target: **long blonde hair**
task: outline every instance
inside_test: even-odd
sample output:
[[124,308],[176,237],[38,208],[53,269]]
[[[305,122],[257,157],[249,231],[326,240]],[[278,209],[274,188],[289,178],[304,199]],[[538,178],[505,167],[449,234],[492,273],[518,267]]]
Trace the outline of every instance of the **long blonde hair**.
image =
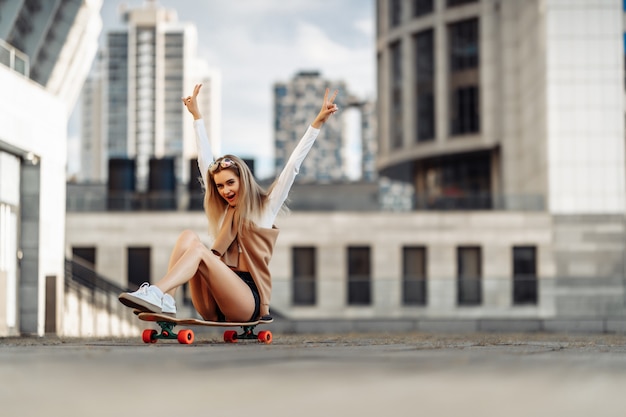
[[[248,166],[243,160],[236,156],[229,154],[217,159],[214,163],[218,163],[214,170],[209,169],[207,176],[209,184],[206,184],[206,188],[204,200],[204,208],[209,224],[209,232],[213,237],[217,236],[220,226],[220,221],[226,210],[228,203],[223,199],[218,190],[214,179],[214,175],[223,170],[230,170],[235,173],[239,179],[239,187],[237,205],[237,210],[239,233],[241,232],[243,227],[247,226],[259,219],[268,200],[269,192],[267,191],[257,183]],[[218,164],[224,159],[231,159],[235,164],[225,168]]]

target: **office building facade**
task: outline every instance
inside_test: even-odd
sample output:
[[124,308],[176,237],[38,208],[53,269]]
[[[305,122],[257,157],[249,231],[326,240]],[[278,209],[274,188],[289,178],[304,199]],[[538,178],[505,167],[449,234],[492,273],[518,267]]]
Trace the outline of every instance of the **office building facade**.
[[110,31],[106,38],[106,45],[83,93],[82,148],[80,180],[91,182],[106,182],[109,177],[109,160],[114,159],[133,160],[134,190],[142,192],[149,191],[151,160],[174,159],[173,175],[178,183],[188,182],[189,174],[189,160],[195,156],[195,142],[193,130],[189,125],[180,97],[191,92],[196,83],[204,83],[201,107],[211,141],[219,147],[220,89],[219,73],[211,69],[196,56],[197,34],[194,24],[178,22],[175,11],[159,7],[155,2],[148,2],[141,7],[123,11],[120,16],[127,25],[127,29]]
[[[550,214],[554,264],[549,270],[532,269],[540,276],[554,278],[557,286],[567,286],[571,280],[588,289],[618,282],[624,278],[624,206],[625,202],[624,123],[624,65],[623,14],[621,2],[454,0],[377,0],[377,47],[379,122],[378,166],[381,174],[411,183],[416,189],[415,209],[456,211],[471,210],[541,212]],[[608,310],[623,304],[623,289],[616,296],[580,298],[580,306]],[[460,257],[476,266],[473,276],[488,262],[486,255],[475,248]],[[519,256],[532,258],[532,250],[518,252]]]

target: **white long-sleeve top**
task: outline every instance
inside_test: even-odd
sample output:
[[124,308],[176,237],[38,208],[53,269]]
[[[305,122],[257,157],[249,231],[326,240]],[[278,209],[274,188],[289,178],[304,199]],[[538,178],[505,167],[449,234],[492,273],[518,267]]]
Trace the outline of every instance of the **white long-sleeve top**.
[[[268,197],[268,202],[260,218],[257,223],[257,227],[271,228],[283,204],[287,198],[290,190],[299,171],[301,165],[315,141],[320,131],[310,125],[294,150],[278,178],[273,189]],[[208,169],[214,159],[202,118],[194,121],[194,128],[196,135],[196,141],[198,156],[198,165],[202,176],[202,180],[205,187],[209,184],[208,179]]]

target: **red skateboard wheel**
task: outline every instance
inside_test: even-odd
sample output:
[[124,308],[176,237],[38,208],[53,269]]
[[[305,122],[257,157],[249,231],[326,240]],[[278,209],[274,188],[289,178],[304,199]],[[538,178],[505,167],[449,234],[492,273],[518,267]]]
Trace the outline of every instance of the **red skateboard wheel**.
[[194,340],[194,335],[193,331],[189,329],[185,329],[180,331],[177,336],[178,342],[181,344],[192,344]]
[[155,343],[157,342],[157,338],[153,337],[157,335],[157,331],[153,329],[145,329],[142,334],[142,339],[144,343]]
[[271,331],[263,330],[264,331],[260,331],[258,335],[258,340],[263,343],[268,344],[270,344],[272,342],[273,338]]

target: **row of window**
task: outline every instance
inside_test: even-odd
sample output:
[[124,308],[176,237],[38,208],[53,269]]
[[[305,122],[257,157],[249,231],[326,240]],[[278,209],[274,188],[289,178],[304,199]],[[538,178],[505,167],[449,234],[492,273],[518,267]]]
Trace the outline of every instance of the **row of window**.
[[[402,248],[402,304],[406,306],[428,306],[428,277],[427,270],[428,252],[426,246],[408,246]],[[482,304],[482,251],[480,246],[459,246],[457,250],[456,268],[457,302],[458,306],[477,306]],[[317,288],[318,279],[316,247],[292,247],[292,305],[297,306],[313,306],[317,304],[318,297]],[[366,306],[372,304],[372,257],[371,248],[367,246],[347,247],[347,304],[353,306]],[[537,254],[535,246],[513,246],[512,251],[512,289],[513,305],[536,305],[538,300],[536,265]],[[128,247],[127,252],[127,266],[128,288],[133,290],[139,287],[142,283],[151,281],[151,249],[147,247]],[[95,266],[95,248],[91,247],[73,248],[73,255],[81,258]],[[187,286],[183,288],[184,303],[191,304]]]
[[[448,24],[448,97],[449,131],[450,135],[460,135],[478,133],[480,129],[479,64],[479,21],[475,18]],[[435,33],[432,28],[413,34],[414,68],[415,82],[413,90],[415,101],[415,113],[411,119],[415,120],[415,140],[420,143],[434,140],[436,136],[436,105],[435,84],[437,73],[436,66]],[[398,40],[389,45],[390,61],[390,135],[392,148],[397,149],[402,147],[404,139],[403,121],[406,116],[403,106],[403,96],[407,90],[404,87],[403,61],[404,62],[402,41]]]
[[[411,0],[410,3],[405,3],[404,0],[388,0],[387,2],[389,6],[388,14],[390,27],[394,27],[402,24],[403,8],[404,5],[411,7],[411,15],[415,18],[425,16],[434,12],[435,0]],[[476,3],[480,0],[446,0],[446,8],[454,7],[470,3]]]
[[[427,264],[427,248],[423,246],[403,247],[402,256],[402,304],[408,306],[424,306],[428,304],[427,287],[428,283]],[[457,304],[461,306],[482,305],[482,249],[477,246],[463,246],[457,248]],[[347,248],[347,305],[371,305],[372,298],[371,248],[366,246]],[[318,302],[316,287],[318,279],[316,253],[316,247],[294,247],[292,251],[293,278],[292,303],[297,306],[314,305]],[[513,290],[512,299],[514,305],[537,304],[538,297],[536,267],[536,248],[532,246],[514,246],[512,250]]]

